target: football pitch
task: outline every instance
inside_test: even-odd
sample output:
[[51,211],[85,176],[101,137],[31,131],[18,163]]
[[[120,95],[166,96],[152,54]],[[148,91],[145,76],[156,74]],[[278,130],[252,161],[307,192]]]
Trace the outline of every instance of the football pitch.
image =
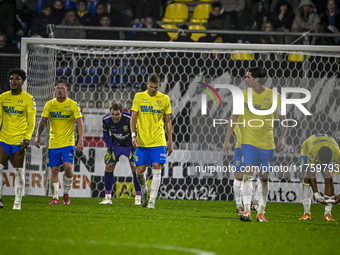
[[234,202],[218,201],[156,200],[156,210],[144,208],[134,205],[134,199],[113,199],[113,205],[98,205],[102,198],[71,198],[71,204],[67,206],[62,204],[56,205],[49,205],[51,197],[40,197],[28,196],[23,198],[21,211],[12,210],[14,196],[3,196],[5,208],[0,209],[1,220],[0,227],[0,254],[96,254],[199,254],[332,254],[336,254],[340,230],[339,226],[340,218],[339,205],[334,205],[332,212],[336,222],[327,222],[323,220],[324,205],[318,204],[311,204],[312,221],[298,221],[303,212],[302,204],[282,203],[268,203],[266,210],[267,223],[256,222],[256,213],[252,212],[253,222],[240,222],[237,217]]

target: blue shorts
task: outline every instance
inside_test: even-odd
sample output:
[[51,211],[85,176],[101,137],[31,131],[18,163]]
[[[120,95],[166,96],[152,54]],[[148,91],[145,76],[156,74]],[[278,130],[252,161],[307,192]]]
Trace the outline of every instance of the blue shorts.
[[138,147],[136,151],[135,160],[135,165],[137,166],[148,165],[152,166],[152,163],[166,163],[166,146],[160,146],[156,147],[150,147],[152,148],[146,147]]
[[274,149],[260,149],[252,145],[247,144],[243,144],[242,146],[244,161],[244,166],[255,165],[253,166],[258,166],[261,170],[268,171],[272,171],[274,156]]
[[73,164],[74,158],[75,147],[73,146],[69,146],[60,148],[52,149],[48,149],[48,153],[47,164],[48,167],[52,167],[59,166],[63,164],[63,162],[69,162]]
[[21,149],[21,145],[10,145],[3,142],[0,142],[0,145],[4,148],[7,153],[9,157],[10,158],[12,154]]
[[233,166],[236,171],[240,171],[241,170],[241,166],[243,166],[244,161],[242,148],[235,148],[234,153],[234,157]]
[[[301,156],[301,167],[302,171],[306,171],[308,166],[308,157],[306,156]],[[317,170],[319,171],[324,169],[325,165],[321,164],[316,164],[310,169],[313,170]],[[334,169],[334,167],[333,162],[330,162],[327,167],[327,169],[335,170]]]
[[112,163],[114,162],[118,162],[121,155],[122,155],[126,156],[129,160],[129,162],[135,162],[135,151],[133,147],[132,146],[124,147],[118,146],[114,146],[113,148],[113,152],[115,156],[115,160],[112,156],[111,159],[106,164]]

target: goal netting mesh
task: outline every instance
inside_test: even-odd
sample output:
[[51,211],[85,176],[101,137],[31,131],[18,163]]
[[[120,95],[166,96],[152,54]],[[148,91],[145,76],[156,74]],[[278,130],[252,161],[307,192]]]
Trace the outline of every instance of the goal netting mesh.
[[[249,67],[264,67],[269,74],[264,86],[271,87],[300,87],[308,89],[313,96],[305,106],[313,115],[307,117],[296,107],[288,105],[286,118],[296,120],[297,126],[289,128],[284,153],[275,153],[274,166],[281,166],[281,170],[270,172],[270,182],[269,201],[288,202],[301,202],[301,194],[300,148],[304,140],[314,133],[325,133],[340,141],[340,118],[339,51],[332,47],[273,46],[259,45],[163,43],[81,41],[46,39],[27,39],[27,50],[21,54],[25,62],[22,66],[27,69],[28,76],[26,90],[37,98],[37,121],[39,121],[45,103],[54,97],[53,85],[56,79],[66,79],[71,88],[67,96],[79,102],[84,117],[85,135],[85,146],[83,152],[76,154],[74,168],[74,179],[71,196],[93,197],[104,196],[104,187],[103,176],[105,168],[104,157],[106,149],[102,134],[101,119],[109,110],[109,106],[114,102],[121,103],[126,111],[130,111],[135,94],[146,89],[147,76],[154,72],[160,75],[161,81],[160,91],[169,95],[172,105],[172,115],[174,151],[163,168],[159,197],[166,199],[233,200],[232,184],[236,173],[226,170],[225,166],[232,165],[233,153],[228,156],[222,150],[227,124],[213,125],[214,119],[229,119],[232,108],[232,95],[228,89],[216,89],[224,105],[216,104],[211,97],[207,96],[207,115],[202,115],[201,109],[202,91],[200,82],[213,87],[217,84],[233,84],[244,90],[245,86],[244,78]],[[37,195],[46,195],[46,160],[48,133],[45,129],[43,133],[43,149],[36,149],[31,141],[26,157],[26,194]],[[115,181],[113,189],[113,197],[134,197],[132,174],[126,158],[121,158],[114,171]],[[335,193],[340,191],[340,175],[334,175]],[[317,178],[320,192],[323,193],[323,177],[318,173]],[[277,123],[274,128],[276,142],[281,132]],[[147,173],[150,185],[153,172],[148,168]],[[289,98],[299,98],[300,94],[289,94]],[[235,135],[230,142],[235,145]]]

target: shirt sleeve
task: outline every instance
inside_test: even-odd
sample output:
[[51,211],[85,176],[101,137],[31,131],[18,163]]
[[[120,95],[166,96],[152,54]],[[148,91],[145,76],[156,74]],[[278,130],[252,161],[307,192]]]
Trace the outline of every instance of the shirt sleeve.
[[171,103],[169,98],[167,95],[167,104],[165,108],[165,112],[164,110],[165,114],[171,114],[172,110],[171,107]]
[[27,105],[27,112],[28,126],[27,133],[25,137],[26,139],[31,140],[33,132],[34,132],[35,125],[36,111],[36,105],[34,97],[31,97],[31,99]]
[[137,94],[136,94],[134,99],[133,100],[133,104],[131,110],[137,112],[139,112],[139,99]]
[[49,110],[50,108],[50,102],[47,102],[44,107],[43,112],[41,116],[41,117],[45,117],[49,118],[50,116]]
[[80,103],[74,102],[73,112],[75,120],[76,119],[81,118],[82,116],[81,110],[79,104]]
[[112,145],[109,132],[109,128],[106,124],[103,118],[102,123],[103,135],[105,142],[107,146],[107,147],[111,147]]

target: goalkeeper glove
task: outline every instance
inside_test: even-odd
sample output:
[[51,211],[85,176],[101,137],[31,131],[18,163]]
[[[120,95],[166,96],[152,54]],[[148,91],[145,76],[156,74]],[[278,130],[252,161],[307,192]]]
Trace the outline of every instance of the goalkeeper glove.
[[320,196],[321,195],[317,192],[315,192],[314,195],[314,197],[316,201],[321,203],[325,201],[324,197]]
[[113,148],[111,147],[109,147],[106,155],[105,156],[105,162],[107,165],[110,161],[112,157],[114,161],[115,160],[116,160],[113,150]]

